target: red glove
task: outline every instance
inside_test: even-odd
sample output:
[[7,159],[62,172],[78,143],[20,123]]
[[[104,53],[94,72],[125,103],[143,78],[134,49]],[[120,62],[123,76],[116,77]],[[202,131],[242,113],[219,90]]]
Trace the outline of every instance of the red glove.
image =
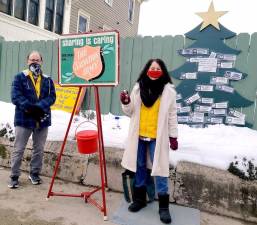
[[130,103],[130,97],[127,91],[122,91],[120,94],[120,100],[122,103],[122,104],[126,105]]
[[170,148],[173,150],[177,150],[178,149],[178,145],[177,138],[169,137],[170,144]]

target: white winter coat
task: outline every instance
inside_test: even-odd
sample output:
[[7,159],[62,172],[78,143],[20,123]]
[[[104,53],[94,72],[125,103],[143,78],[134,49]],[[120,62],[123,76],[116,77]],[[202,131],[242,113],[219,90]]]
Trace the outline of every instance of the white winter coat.
[[[169,137],[177,137],[178,133],[177,128],[177,121],[176,98],[176,92],[173,84],[167,83],[164,88],[162,95],[160,99],[160,105],[158,117],[157,133],[156,140],[156,144],[153,163],[152,166],[152,176],[156,176],[169,177]],[[141,101],[139,84],[136,83],[130,95],[131,101],[129,104],[125,105],[122,104],[122,108],[125,114],[130,117],[130,124],[128,133],[128,137],[125,145],[125,149],[122,160],[121,165],[125,168],[131,171],[136,172],[137,159],[137,154],[139,135],[139,125],[140,117]]]

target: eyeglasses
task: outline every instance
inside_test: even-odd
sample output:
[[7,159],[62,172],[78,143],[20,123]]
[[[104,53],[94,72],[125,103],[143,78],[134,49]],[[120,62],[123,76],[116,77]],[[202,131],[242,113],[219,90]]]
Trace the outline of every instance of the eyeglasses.
[[41,59],[28,59],[29,61],[36,62],[41,62]]

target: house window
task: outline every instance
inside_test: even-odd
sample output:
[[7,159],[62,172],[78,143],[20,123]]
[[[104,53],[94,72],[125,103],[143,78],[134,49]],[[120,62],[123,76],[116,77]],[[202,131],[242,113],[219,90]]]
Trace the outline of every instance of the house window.
[[54,30],[53,29],[53,25],[54,11],[54,0],[46,0],[45,18],[44,27],[46,29],[50,31]]
[[83,33],[88,31],[89,27],[89,21],[90,17],[84,13],[83,13],[79,11],[78,18],[77,32],[79,33]]
[[134,10],[135,0],[127,0],[129,1],[128,10],[128,21],[131,23],[133,23]]
[[56,33],[61,34],[62,32],[63,24],[64,6],[65,0],[46,0],[45,20],[44,24],[44,28],[50,31],[54,31]]
[[13,16],[17,18],[25,21],[35,25],[39,25],[39,17],[40,5],[41,1],[45,3],[45,10],[44,27],[46,30],[53,31],[56,33],[61,34],[63,31],[64,10],[65,4],[65,0],[0,0],[0,12],[2,12]]
[[105,0],[105,1],[108,5],[112,7],[113,3],[113,0]]
[[39,5],[40,0],[0,0],[0,11],[16,17],[17,18],[28,22],[35,25],[38,25]]
[[0,12],[1,12],[11,15],[12,13],[11,8],[12,10],[12,0],[0,0]]
[[22,20],[26,20],[26,0],[18,0],[18,1],[16,0],[15,2],[14,11],[14,15],[17,19],[18,18]]
[[64,6],[64,0],[57,0],[56,9],[55,25],[55,33],[62,34],[63,22]]
[[30,0],[29,5],[28,21],[30,23],[36,25],[38,25],[38,21],[39,7],[39,0]]

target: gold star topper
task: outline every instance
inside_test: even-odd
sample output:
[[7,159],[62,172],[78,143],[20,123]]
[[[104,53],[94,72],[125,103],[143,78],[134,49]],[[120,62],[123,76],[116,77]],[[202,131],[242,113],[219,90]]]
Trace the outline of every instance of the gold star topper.
[[202,25],[200,29],[200,31],[207,27],[207,26],[212,25],[217,29],[220,30],[218,20],[218,18],[222,16],[228,12],[226,11],[215,11],[213,2],[212,1],[207,12],[201,12],[195,13],[203,19]]

